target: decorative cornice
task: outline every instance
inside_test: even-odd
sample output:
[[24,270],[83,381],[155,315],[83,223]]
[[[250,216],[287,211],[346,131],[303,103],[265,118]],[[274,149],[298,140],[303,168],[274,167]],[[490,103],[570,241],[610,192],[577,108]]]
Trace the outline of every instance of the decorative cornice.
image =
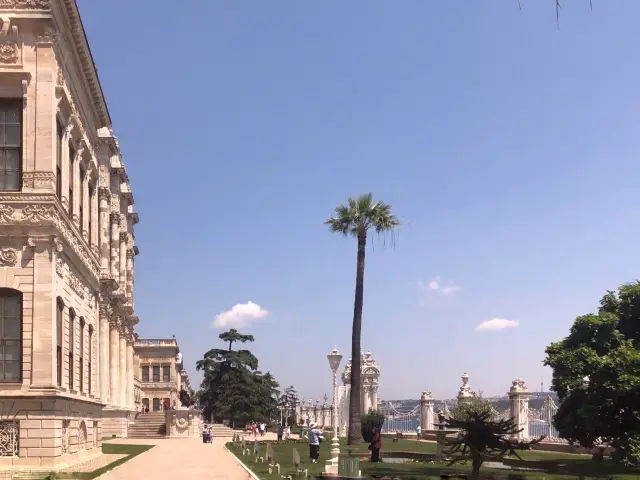
[[66,282],[69,286],[81,299],[90,298],[90,291],[84,284],[68,267],[62,259],[58,257],[56,260],[56,272],[60,277],[65,278]]
[[54,196],[40,195],[12,194],[5,193],[0,196],[0,224],[8,225],[12,224],[19,225],[53,225],[60,234],[60,238],[64,240],[75,254],[81,261],[97,282],[99,278],[99,261],[75,227],[71,227],[71,223],[56,201]]
[[28,188],[32,188],[55,187],[56,178],[54,173],[50,172],[23,172],[22,177],[22,183],[23,187]]
[[89,88],[93,101],[94,107],[103,126],[111,126],[112,124],[109,112],[99,79],[88,41],[81,20],[80,14],[75,0],[61,0],[61,4],[65,8],[70,27],[70,31],[80,60],[80,65]]

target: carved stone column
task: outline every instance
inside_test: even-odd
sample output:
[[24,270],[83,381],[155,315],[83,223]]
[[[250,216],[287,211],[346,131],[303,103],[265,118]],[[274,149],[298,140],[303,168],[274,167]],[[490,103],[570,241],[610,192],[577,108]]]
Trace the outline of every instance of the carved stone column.
[[93,186],[93,194],[90,199],[91,217],[91,228],[93,230],[89,233],[91,241],[92,249],[94,252],[99,251],[100,242],[99,235],[99,228],[98,221],[99,223],[98,212],[98,193],[96,189],[95,190],[95,183]]
[[82,186],[81,192],[82,196],[83,213],[82,224],[80,226],[80,230],[84,239],[89,243],[89,237],[90,233],[88,228],[89,222],[89,217],[91,213],[91,206],[89,194],[89,171],[85,170],[83,178],[79,178]]
[[71,133],[75,125],[70,117],[64,132],[62,142],[62,155],[61,164],[62,180],[61,178],[62,195],[61,202],[66,211],[69,212],[69,186],[70,174],[69,167],[70,169],[69,160],[69,144],[71,137]]
[[109,273],[110,255],[110,237],[109,233],[110,225],[109,211],[110,207],[110,199],[111,195],[108,189],[104,187],[100,187],[98,191],[99,203],[99,236],[98,241],[100,252],[100,260],[101,274],[105,275]]
[[82,227],[79,223],[79,212],[80,198],[82,194],[82,183],[80,177],[80,164],[84,148],[81,144],[76,153],[76,155],[72,165],[73,167],[73,171],[72,175],[74,197],[73,200],[73,213],[72,220],[80,232],[82,232]]
[[522,379],[516,378],[513,382],[509,392],[510,408],[510,413],[516,426],[519,431],[514,437],[519,440],[526,440],[529,436],[528,405],[529,403],[530,393],[526,384]]
[[133,280],[134,258],[134,253],[133,249],[128,249],[126,255],[126,272],[127,270],[126,279],[127,279],[126,286],[126,294],[127,302],[133,309]]
[[126,330],[126,326],[123,325],[119,333],[119,353],[120,357],[119,364],[119,399],[118,404],[123,407],[128,407],[127,390],[127,353]]
[[119,341],[118,322],[113,319],[110,323],[109,349],[110,367],[110,403],[114,405],[118,403],[119,395],[119,361],[120,357],[119,350]]
[[127,257],[127,246],[128,234],[126,230],[127,226],[126,218],[123,214],[120,219],[120,228],[119,239],[120,243],[119,250],[119,288],[121,292],[125,293],[127,288],[127,271],[126,267]]
[[130,333],[127,339],[126,348],[126,367],[127,389],[127,406],[133,408],[135,404],[134,395],[134,363],[133,332],[128,332]]
[[120,218],[120,214],[116,212],[112,212],[110,215],[111,227],[111,275],[115,280],[119,279],[119,236],[120,230],[119,226]]
[[100,324],[99,341],[99,367],[100,393],[101,399],[106,403],[110,403],[109,386],[109,375],[110,371],[109,356],[109,344],[110,340],[109,325],[109,308],[105,305],[101,305],[100,310],[100,316],[99,320]]
[[430,391],[423,391],[421,396],[420,405],[420,421],[421,427],[423,431],[430,430],[434,430],[434,400],[432,395]]

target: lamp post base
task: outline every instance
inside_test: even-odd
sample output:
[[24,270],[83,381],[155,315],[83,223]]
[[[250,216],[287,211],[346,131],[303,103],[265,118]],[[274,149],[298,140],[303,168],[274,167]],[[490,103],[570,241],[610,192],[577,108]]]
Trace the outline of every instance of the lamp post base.
[[331,458],[327,462],[325,468],[325,473],[329,474],[338,475],[338,467],[340,451],[339,446],[339,441],[338,437],[334,432],[334,437],[332,438],[331,451]]

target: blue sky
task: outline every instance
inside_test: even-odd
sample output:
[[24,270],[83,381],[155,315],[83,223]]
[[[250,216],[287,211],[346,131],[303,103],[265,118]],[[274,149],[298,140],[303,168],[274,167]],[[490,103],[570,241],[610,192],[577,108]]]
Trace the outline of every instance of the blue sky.
[[[354,0],[209,1],[121,0],[106,2],[78,0],[130,176],[141,221],[135,234],[141,253],[136,262],[136,307],[141,337],[177,337],[193,377],[196,361],[207,349],[220,346],[212,323],[219,313],[251,301],[270,313],[240,329],[257,337],[251,349],[283,385],[294,384],[305,398],[330,394],[330,374],[325,354],[335,345],[349,357],[355,269],[355,241],[330,235],[322,222],[346,197],[370,191],[391,205],[403,223],[395,249],[376,240],[368,253],[362,343],[381,362],[381,398],[416,398],[427,388],[438,397],[454,397],[466,370],[473,386],[488,395],[503,394],[518,375],[538,390],[541,379],[548,385],[551,373],[542,366],[545,345],[564,336],[576,315],[594,311],[603,292],[638,276],[638,153],[640,149],[640,70],[637,53],[640,2],[595,0],[592,13],[587,0],[565,1],[557,27],[553,0],[502,1]],[[516,328],[478,332],[475,326],[494,317],[520,323]]]

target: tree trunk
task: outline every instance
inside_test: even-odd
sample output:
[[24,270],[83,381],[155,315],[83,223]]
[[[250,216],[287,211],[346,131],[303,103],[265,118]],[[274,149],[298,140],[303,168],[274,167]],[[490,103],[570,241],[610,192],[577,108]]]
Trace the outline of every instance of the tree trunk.
[[471,473],[470,480],[475,480],[479,479],[480,469],[482,465],[483,461],[482,457],[478,455],[474,455],[472,459],[472,471]]
[[358,236],[357,267],[352,336],[352,347],[351,355],[352,361],[350,385],[349,423],[348,436],[348,445],[360,444],[362,440],[361,433],[361,335],[362,321],[364,274],[365,261],[366,231],[362,231]]

